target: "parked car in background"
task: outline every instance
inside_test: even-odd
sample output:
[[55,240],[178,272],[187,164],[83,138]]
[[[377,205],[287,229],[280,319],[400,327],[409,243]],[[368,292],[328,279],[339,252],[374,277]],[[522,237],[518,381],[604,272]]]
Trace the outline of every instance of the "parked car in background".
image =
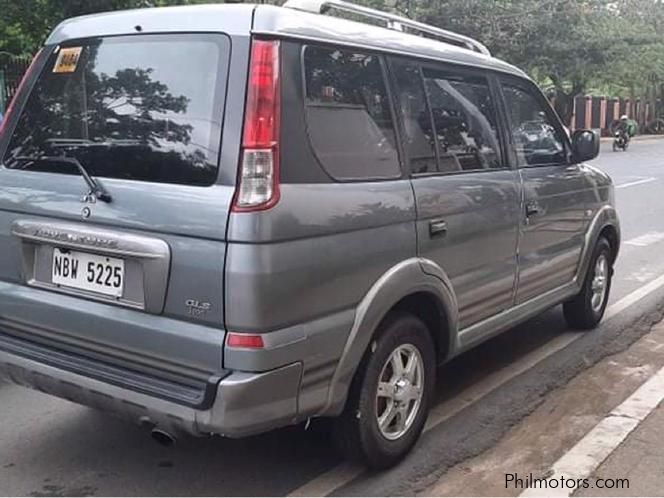
[[[244,437],[317,417],[335,419],[332,439],[345,454],[380,469],[397,463],[412,447],[422,432],[433,397],[437,366],[510,327],[561,303],[570,326],[590,330],[602,319],[621,238],[610,177],[585,163],[598,155],[599,140],[593,132],[577,131],[570,138],[538,88],[522,71],[494,58],[478,41],[402,18],[339,1],[290,0],[284,7],[240,4],[158,8],[87,16],[66,21],[55,29],[31,66],[0,135],[0,374],[14,382],[138,421],[164,442],[181,433]],[[341,10],[393,29],[334,17]]]
[[535,120],[520,124],[517,130],[515,130],[514,135],[520,146],[531,151],[530,154],[540,153],[544,155],[557,154],[565,151],[562,145],[557,139],[555,128],[550,125],[544,120]]

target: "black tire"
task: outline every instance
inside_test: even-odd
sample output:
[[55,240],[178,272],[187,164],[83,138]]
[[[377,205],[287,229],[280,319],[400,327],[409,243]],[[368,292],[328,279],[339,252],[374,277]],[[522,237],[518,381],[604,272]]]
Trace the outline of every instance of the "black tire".
[[[389,313],[378,328],[352,383],[344,411],[333,423],[333,440],[341,454],[348,459],[360,462],[374,469],[383,469],[393,466],[406,456],[417,441],[424,427],[435,386],[436,364],[435,348],[427,327],[419,318],[404,312]],[[381,374],[384,366],[394,351],[401,345],[412,345],[418,350],[422,361],[423,385],[421,402],[412,423],[402,436],[395,440],[390,440],[381,433],[376,415],[378,407],[377,392]]]
[[[613,272],[613,253],[610,244],[604,237],[600,237],[596,243],[587,273],[581,291],[571,300],[564,303],[563,308],[564,316],[568,325],[572,328],[580,330],[589,330],[595,328],[602,318],[606,308],[610,291]],[[604,295],[600,307],[593,307],[592,300],[594,292],[593,289],[593,281],[595,278],[597,262],[601,257],[605,258],[607,262],[606,282]]]

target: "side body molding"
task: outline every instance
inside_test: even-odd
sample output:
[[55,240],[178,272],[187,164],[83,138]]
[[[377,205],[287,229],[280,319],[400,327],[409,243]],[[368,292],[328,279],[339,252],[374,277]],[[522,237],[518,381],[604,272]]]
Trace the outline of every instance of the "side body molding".
[[[356,308],[354,322],[330,385],[327,404],[320,415],[331,416],[338,415],[343,409],[348,391],[354,375],[368,347],[373,334],[381,321],[393,306],[405,297],[418,292],[424,292],[433,296],[436,300],[447,324],[447,330],[441,330],[439,334],[445,334],[444,339],[448,341],[451,349],[456,342],[457,322],[457,302],[448,278],[433,262],[419,258],[409,258],[392,267],[376,281]],[[431,266],[438,268],[436,274],[422,270]]]

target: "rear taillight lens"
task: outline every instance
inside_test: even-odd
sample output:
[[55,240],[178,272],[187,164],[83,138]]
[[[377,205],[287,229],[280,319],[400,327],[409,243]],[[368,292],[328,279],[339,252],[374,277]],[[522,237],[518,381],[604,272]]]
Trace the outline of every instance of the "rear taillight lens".
[[7,108],[0,125],[0,140],[8,127],[8,124],[13,113],[16,108],[15,103],[23,91],[27,81],[29,81],[33,72],[35,71],[36,61],[41,53],[41,49],[34,57],[30,65],[24,74],[18,87],[14,95]]
[[243,334],[230,332],[228,334],[226,343],[228,347],[250,349],[264,349],[264,344],[263,338],[261,335],[251,334]]
[[279,197],[279,151],[278,146],[280,111],[279,66],[279,41],[254,40],[252,43],[248,90],[247,95],[238,186],[232,209],[237,212],[263,210],[275,205]]

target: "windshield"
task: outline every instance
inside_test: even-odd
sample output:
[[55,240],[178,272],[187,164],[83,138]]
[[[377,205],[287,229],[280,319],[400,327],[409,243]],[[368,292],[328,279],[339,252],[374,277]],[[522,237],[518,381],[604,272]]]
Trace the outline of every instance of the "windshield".
[[46,63],[21,114],[3,160],[5,167],[62,173],[78,174],[78,170],[70,164],[64,166],[52,161],[28,161],[24,159],[64,155],[78,159],[91,176],[194,185],[211,185],[216,178],[223,112],[223,99],[229,48],[228,38],[219,35],[179,34],[175,35],[138,35],[80,40],[56,47]]

